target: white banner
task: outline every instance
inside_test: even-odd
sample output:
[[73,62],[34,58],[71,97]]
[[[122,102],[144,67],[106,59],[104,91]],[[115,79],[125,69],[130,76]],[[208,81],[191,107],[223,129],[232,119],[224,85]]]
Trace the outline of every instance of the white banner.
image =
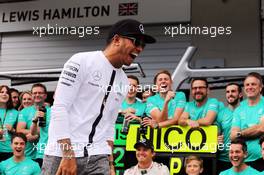
[[118,0],[36,0],[34,1],[29,1],[14,3],[3,3],[0,7],[0,32],[26,31],[31,30],[35,27],[47,26],[47,24],[55,26],[55,25],[68,27],[75,26],[102,26],[111,25],[121,19],[131,18],[139,20],[144,23],[157,23],[180,22],[190,22],[190,0],[140,0],[136,1]]

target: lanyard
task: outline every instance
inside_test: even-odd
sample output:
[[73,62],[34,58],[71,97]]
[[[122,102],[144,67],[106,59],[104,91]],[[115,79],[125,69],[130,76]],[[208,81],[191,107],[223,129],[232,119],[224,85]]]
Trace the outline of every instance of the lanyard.
[[2,127],[4,126],[6,118],[7,113],[7,109],[5,109],[4,114],[4,116],[2,120],[0,117],[2,124],[1,123]]

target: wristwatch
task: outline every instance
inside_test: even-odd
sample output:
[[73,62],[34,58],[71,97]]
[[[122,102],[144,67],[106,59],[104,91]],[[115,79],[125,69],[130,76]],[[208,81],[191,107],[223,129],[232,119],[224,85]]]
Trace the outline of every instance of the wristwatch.
[[242,132],[240,131],[239,130],[236,134],[236,138],[241,138],[242,136]]

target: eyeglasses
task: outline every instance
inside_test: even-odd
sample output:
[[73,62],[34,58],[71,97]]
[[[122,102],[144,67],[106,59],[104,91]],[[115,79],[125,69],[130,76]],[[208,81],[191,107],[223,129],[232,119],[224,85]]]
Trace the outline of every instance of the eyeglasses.
[[145,44],[144,40],[137,38],[126,36],[121,36],[121,37],[131,40],[136,47],[139,47],[144,48],[146,44]]
[[193,87],[190,89],[195,90],[208,88],[205,86],[199,86],[197,87]]

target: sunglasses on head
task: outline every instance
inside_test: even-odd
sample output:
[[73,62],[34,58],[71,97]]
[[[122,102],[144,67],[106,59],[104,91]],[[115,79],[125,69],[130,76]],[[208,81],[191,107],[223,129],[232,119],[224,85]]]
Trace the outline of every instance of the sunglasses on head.
[[145,44],[144,40],[138,38],[127,36],[121,36],[121,37],[131,40],[136,47],[140,47],[144,48],[146,44]]

